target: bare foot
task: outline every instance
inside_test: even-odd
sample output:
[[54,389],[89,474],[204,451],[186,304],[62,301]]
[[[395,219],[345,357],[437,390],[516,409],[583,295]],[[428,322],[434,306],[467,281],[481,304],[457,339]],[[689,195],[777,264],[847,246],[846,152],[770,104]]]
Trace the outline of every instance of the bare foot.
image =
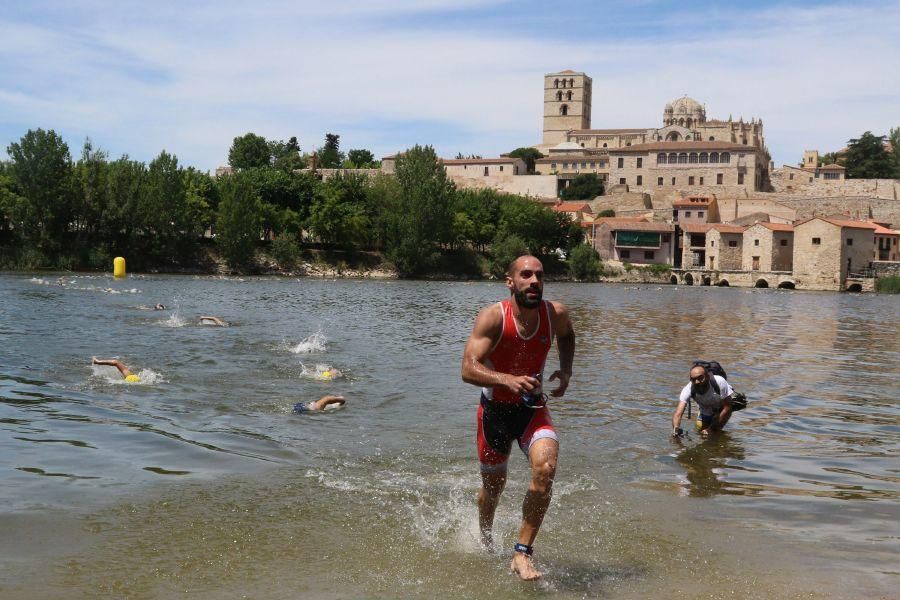
[[513,557],[512,561],[509,568],[524,581],[531,581],[536,580],[542,577],[542,574],[535,569],[532,563],[531,557],[521,552],[516,552]]

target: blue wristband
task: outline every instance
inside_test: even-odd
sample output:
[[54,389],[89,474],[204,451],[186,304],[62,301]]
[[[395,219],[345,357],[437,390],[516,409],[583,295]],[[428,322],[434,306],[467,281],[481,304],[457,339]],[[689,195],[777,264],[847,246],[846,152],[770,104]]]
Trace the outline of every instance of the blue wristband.
[[525,554],[530,557],[533,553],[533,548],[532,546],[520,543],[516,543],[514,547],[514,551]]

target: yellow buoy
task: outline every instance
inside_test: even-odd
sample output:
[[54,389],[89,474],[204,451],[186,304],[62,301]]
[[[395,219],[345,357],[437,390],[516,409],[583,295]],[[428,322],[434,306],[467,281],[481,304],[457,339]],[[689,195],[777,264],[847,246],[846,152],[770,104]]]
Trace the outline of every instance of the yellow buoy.
[[126,275],[126,263],[125,258],[121,257],[114,257],[114,278],[124,278]]

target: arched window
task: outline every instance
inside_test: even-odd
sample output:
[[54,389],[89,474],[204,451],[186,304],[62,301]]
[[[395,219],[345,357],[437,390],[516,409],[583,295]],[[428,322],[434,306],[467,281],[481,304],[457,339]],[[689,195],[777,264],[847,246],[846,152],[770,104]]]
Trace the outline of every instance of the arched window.
[[730,154],[727,152],[723,152],[720,156],[720,162],[723,163],[730,163]]
[[716,152],[712,152],[710,155],[709,163],[718,163],[719,161],[719,154]]
[[557,91],[556,96],[557,101],[562,101],[563,94],[562,91]]
[[604,142],[602,146],[602,147],[606,148],[608,146],[607,143]]
[[572,100],[573,96],[572,92],[570,91],[568,92],[567,93],[567,100],[570,101]]
[[559,88],[560,81],[558,80],[560,79],[555,79],[554,82],[554,86],[555,88]]
[[695,152],[693,152],[689,154],[689,163],[694,163],[692,164],[698,163],[698,154]]
[[560,115],[564,116],[568,115],[568,106],[564,104],[560,107]]
[[678,154],[678,163],[681,164],[686,164],[688,161],[688,157],[687,153],[683,152]]
[[675,153],[670,153],[668,156],[668,163],[671,164],[676,164],[677,162],[677,154]]
[[657,163],[660,164],[667,164],[667,155],[664,153],[659,153],[657,156]]
[[569,81],[569,88],[574,87],[574,79],[570,78]]
[[692,122],[691,118],[688,118],[686,121],[686,127],[690,128],[692,124]]
[[714,136],[710,136],[709,139],[709,141],[715,141],[715,137]]
[[708,153],[704,152],[703,152],[699,154],[699,161],[702,165],[709,162],[709,157]]
[[680,126],[684,126],[685,124],[685,122],[684,118],[680,118],[679,120],[679,124]]

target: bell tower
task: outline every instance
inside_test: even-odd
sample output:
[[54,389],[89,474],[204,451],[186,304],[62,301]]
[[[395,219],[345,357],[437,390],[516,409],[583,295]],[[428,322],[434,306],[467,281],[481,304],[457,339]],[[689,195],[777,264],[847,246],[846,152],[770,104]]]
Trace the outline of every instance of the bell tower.
[[576,129],[590,129],[591,119],[592,79],[584,73],[567,70],[546,74],[544,80],[543,145],[555,145],[566,140],[566,132]]

